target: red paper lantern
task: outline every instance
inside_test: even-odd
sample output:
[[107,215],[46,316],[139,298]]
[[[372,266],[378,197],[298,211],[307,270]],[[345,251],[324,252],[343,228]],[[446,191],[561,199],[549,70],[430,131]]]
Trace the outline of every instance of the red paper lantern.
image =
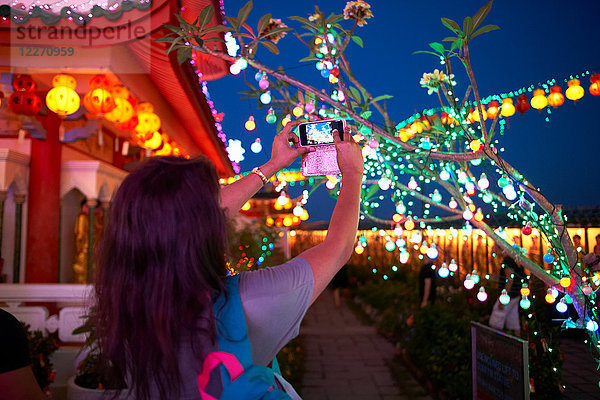
[[592,75],[590,79],[591,83],[589,90],[591,94],[596,96],[600,95],[600,74],[597,73]]
[[119,129],[127,131],[133,131],[137,125],[138,125],[139,121],[137,116],[133,116],[130,120],[126,122],[119,125]]
[[17,74],[13,80],[13,88],[17,91],[28,91],[33,92],[37,90],[37,85],[30,75],[26,74]]
[[138,101],[131,95],[129,95],[129,97],[127,99],[132,106],[134,110],[135,111],[138,104]]
[[22,114],[30,116],[36,115],[40,111],[42,104],[41,99],[32,91],[21,90],[12,93],[8,101],[8,105],[11,111],[17,114]]
[[89,86],[91,90],[98,89],[103,89],[107,90],[111,87],[111,83],[107,76],[103,74],[99,74],[92,77],[89,82]]
[[101,88],[97,88],[91,90],[84,96],[83,103],[86,109],[90,112],[94,114],[98,114],[103,115],[113,110],[116,106],[114,99],[109,91],[105,89]]
[[493,100],[489,102],[487,112],[488,118],[492,119],[496,118],[497,115],[500,110],[500,105],[498,101],[494,100]]
[[517,98],[517,104],[515,105],[515,109],[522,114],[526,112],[530,109],[530,107],[529,103],[525,94],[520,94]]
[[548,100],[548,104],[553,107],[557,107],[563,104],[565,100],[560,87],[555,85],[550,88],[550,93],[547,98]]

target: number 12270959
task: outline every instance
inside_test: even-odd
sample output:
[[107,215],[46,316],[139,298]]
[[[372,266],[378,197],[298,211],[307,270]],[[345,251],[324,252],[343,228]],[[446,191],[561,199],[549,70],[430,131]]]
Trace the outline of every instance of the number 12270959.
[[53,57],[62,56],[73,56],[75,51],[73,47],[59,47],[47,46],[39,47],[20,47],[19,50],[21,56],[28,57],[34,57],[49,56]]

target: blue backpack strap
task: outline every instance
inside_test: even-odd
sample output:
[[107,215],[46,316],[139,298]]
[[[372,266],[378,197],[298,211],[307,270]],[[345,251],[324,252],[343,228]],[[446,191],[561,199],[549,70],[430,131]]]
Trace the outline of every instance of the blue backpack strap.
[[[284,392],[279,390],[269,390],[276,385],[274,373],[281,373],[276,358],[274,358],[270,368],[254,365],[252,358],[251,350],[246,323],[239,291],[240,274],[226,278],[224,282],[227,293],[227,301],[225,301],[225,294],[221,294],[214,303],[213,308],[219,350],[234,355],[238,360],[244,369],[244,373],[235,380],[223,387],[222,400],[238,400],[240,393],[244,393],[244,399],[277,400],[288,400],[292,398]],[[231,382],[228,372],[222,369],[221,374],[222,382]]]
[[213,306],[213,313],[215,317],[215,323],[219,350],[235,355],[245,369],[253,364],[249,339],[239,291],[239,285],[240,275],[235,275],[226,278],[224,282],[227,293],[227,302],[223,293],[218,297]]

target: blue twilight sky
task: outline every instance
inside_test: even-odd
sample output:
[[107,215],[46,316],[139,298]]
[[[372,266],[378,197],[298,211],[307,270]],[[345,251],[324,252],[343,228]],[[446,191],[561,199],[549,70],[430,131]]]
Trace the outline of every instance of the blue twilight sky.
[[[562,79],[585,71],[600,72],[600,1],[592,0],[496,0],[484,23],[498,25],[501,29],[478,37],[471,44],[472,63],[481,95],[504,93],[555,78],[565,92],[567,86]],[[419,80],[423,73],[442,67],[432,55],[412,54],[415,50],[427,50],[429,42],[439,41],[452,33],[439,22],[442,16],[461,22],[465,15],[473,15],[486,0],[407,1],[401,0],[371,0],[373,16],[363,28],[357,28],[356,34],[363,39],[364,49],[351,42],[346,53],[356,76],[373,95],[388,94],[395,96],[388,103],[388,110],[393,120],[399,122],[426,108],[439,106],[439,100],[420,87]],[[550,114],[532,109],[523,115],[517,114],[509,119],[509,126],[497,147],[505,147],[504,158],[523,173],[553,203],[571,206],[600,205],[600,180],[596,169],[600,158],[600,96],[591,96],[588,91],[589,76],[581,80],[587,94],[575,105],[569,100]],[[225,113],[223,128],[229,139],[241,139],[246,152],[241,167],[244,172],[267,161],[275,128],[264,121],[266,110],[258,110],[253,100],[240,100],[238,92],[246,89],[243,73],[237,76],[231,75],[209,84],[208,88],[218,111]],[[271,67],[283,66],[293,76],[330,91],[331,86],[314,67],[314,62],[298,63],[309,51],[295,37],[289,35],[279,42],[280,56],[275,56],[262,47],[257,58]],[[327,14],[332,12],[341,13],[345,4],[344,0],[294,1],[255,0],[249,23],[255,28],[260,16],[269,13],[292,26],[299,26],[285,18],[292,15],[307,16],[314,12],[314,3]],[[335,203],[322,188],[312,195],[307,207],[313,221],[327,219]],[[460,89],[456,92],[462,96],[467,78],[463,68],[455,61],[454,70]],[[246,1],[225,0],[226,15],[236,15]],[[250,151],[250,146],[258,134],[263,143],[263,151],[257,155]],[[258,127],[253,133],[244,130],[244,123],[252,113]],[[245,78],[256,85],[253,72],[248,69]],[[292,196],[300,194],[297,186],[291,192]]]

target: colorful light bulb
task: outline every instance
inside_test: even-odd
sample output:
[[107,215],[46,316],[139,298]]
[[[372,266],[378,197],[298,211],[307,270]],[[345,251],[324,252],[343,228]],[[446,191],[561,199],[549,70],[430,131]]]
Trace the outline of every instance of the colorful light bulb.
[[449,276],[449,272],[450,272],[446,265],[446,263],[443,263],[441,267],[440,267],[438,271],[438,275],[442,278],[445,278]]
[[249,131],[255,130],[256,126],[253,115],[252,117],[251,115],[248,120],[245,123],[245,128]]
[[477,298],[480,302],[484,302],[487,300],[488,296],[483,286],[481,286],[477,294]]
[[556,305],[556,310],[561,313],[565,313],[567,311],[568,307],[563,297]]

